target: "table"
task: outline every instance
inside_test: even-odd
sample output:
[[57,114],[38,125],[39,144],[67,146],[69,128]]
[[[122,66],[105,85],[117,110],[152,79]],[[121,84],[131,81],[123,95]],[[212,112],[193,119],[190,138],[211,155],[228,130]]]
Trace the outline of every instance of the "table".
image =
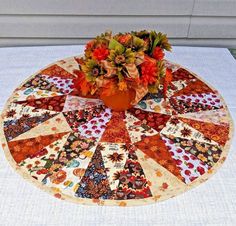
[[[236,186],[233,172],[235,172],[234,157],[232,149],[225,163],[218,173],[206,183],[195,189],[173,199],[160,203],[149,206],[117,209],[116,207],[90,207],[80,206],[69,203],[57,201],[26,182],[12,170],[1,154],[0,164],[0,200],[3,200],[0,205],[1,217],[2,217],[0,225],[18,225],[20,221],[22,225],[75,225],[97,225],[195,225],[231,225],[236,222],[235,211],[235,194]],[[234,74],[236,67],[235,61],[226,49],[204,48],[175,47],[172,55],[167,54],[167,58],[180,64],[186,67],[200,75],[205,75],[204,79],[214,86],[224,97],[234,119],[236,115],[234,100],[236,96],[233,85],[236,81]],[[1,90],[1,96],[0,107],[2,108],[6,100],[16,86],[29,75],[48,64],[56,60],[81,53],[83,46],[61,46],[59,47],[38,47],[16,48],[7,48],[0,51],[1,66],[0,77],[1,86],[9,88]],[[222,73],[226,75],[224,79],[220,80]],[[235,146],[235,138],[232,145]],[[222,65],[223,61],[227,66]],[[27,197],[27,199],[22,199],[22,197]]]

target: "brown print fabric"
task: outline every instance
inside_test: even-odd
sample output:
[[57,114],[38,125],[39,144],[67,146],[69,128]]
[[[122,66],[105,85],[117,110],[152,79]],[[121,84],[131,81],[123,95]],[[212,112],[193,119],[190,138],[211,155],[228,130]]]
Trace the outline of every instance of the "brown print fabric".
[[21,104],[25,106],[31,106],[36,108],[37,109],[44,109],[52,111],[60,112],[63,110],[66,99],[66,95],[60,95],[62,96],[49,97],[37,99],[28,100],[22,101],[18,101],[15,103],[20,104]]

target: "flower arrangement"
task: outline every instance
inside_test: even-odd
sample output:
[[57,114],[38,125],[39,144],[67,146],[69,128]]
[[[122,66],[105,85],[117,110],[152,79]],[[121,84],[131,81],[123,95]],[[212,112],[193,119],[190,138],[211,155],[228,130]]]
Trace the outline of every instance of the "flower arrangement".
[[144,30],[144,31],[125,33],[119,33],[113,36],[111,32],[104,33],[87,43],[85,50],[84,56],[76,59],[79,64],[80,70],[76,71],[77,77],[75,81],[75,84],[83,95],[100,95],[101,99],[110,107],[116,110],[124,110],[137,103],[145,95],[149,92],[151,93],[155,93],[159,91],[162,84],[164,95],[165,95],[168,83],[171,79],[171,72],[166,69],[164,61],[164,50],[170,51],[171,49],[167,36],[161,32],[149,31]]

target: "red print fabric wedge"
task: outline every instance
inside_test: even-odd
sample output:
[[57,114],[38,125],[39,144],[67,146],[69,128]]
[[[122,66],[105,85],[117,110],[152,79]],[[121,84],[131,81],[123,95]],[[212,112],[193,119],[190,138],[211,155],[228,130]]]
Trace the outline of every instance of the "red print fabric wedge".
[[25,159],[36,153],[41,149],[52,143],[57,140],[62,138],[68,132],[64,132],[64,133],[55,134],[43,136],[39,136],[35,138],[26,139],[22,140],[12,141],[8,143],[8,146],[14,160],[18,163],[19,163]]
[[184,80],[188,80],[186,81],[190,80],[195,79],[195,76],[193,75],[188,71],[182,68],[180,68],[174,72],[173,73],[172,77],[172,81]]
[[135,146],[127,145],[126,148],[127,156],[127,160],[125,164],[124,169],[120,171],[118,171],[114,174],[114,178],[115,180],[119,180],[119,183],[117,189],[115,189],[114,194],[114,198],[119,200],[134,199],[140,199],[147,198],[152,196],[149,185],[150,183],[147,179],[141,165],[138,160],[137,156],[135,152],[136,151],[136,147]]
[[31,106],[36,108],[37,109],[44,109],[57,112],[61,112],[63,110],[66,99],[66,95],[60,95],[62,96],[48,97],[44,98],[36,99],[21,101],[16,102],[16,103],[21,104],[25,106]]
[[110,120],[107,124],[106,130],[104,132],[101,138],[100,142],[107,142],[124,143],[130,143],[131,141],[126,126],[124,119],[125,117],[125,113],[123,112],[113,112],[112,116]]
[[139,109],[133,108],[127,111],[137,118],[143,123],[149,126],[154,129],[158,132],[162,130],[165,126],[167,122],[170,118],[172,116],[163,114],[150,112],[141,110],[142,109]]
[[195,81],[190,83],[184,88],[180,90],[175,93],[174,93],[173,97],[174,97],[182,95],[198,94],[209,93],[214,93],[214,91],[207,85],[203,82],[199,80]]
[[142,151],[149,157],[156,161],[156,162],[164,167],[173,174],[181,180],[184,180],[176,163],[174,159],[173,159],[164,142],[159,134],[158,134],[154,136],[145,137],[142,141],[135,143],[135,146]]
[[218,125],[211,123],[207,122],[203,122],[195,120],[184,118],[180,118],[181,120],[199,131],[207,138],[214,141],[220,145],[225,145],[226,141],[227,142],[229,135],[229,126],[227,125]]
[[75,76],[71,74],[67,71],[62,68],[56,64],[53,65],[41,71],[39,74],[44,75],[46,75],[54,77],[54,76],[59,77],[65,79],[71,79],[75,78]]

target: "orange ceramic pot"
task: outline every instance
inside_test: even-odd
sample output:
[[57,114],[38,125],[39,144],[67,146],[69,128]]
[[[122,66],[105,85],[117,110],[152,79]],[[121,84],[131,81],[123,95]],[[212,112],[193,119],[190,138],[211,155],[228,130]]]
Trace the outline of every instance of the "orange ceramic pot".
[[112,95],[108,96],[101,93],[100,97],[102,101],[103,101],[106,106],[116,111],[124,111],[132,107],[132,102],[135,98],[136,93],[135,90],[131,89],[127,89],[129,90],[123,91],[118,90]]

